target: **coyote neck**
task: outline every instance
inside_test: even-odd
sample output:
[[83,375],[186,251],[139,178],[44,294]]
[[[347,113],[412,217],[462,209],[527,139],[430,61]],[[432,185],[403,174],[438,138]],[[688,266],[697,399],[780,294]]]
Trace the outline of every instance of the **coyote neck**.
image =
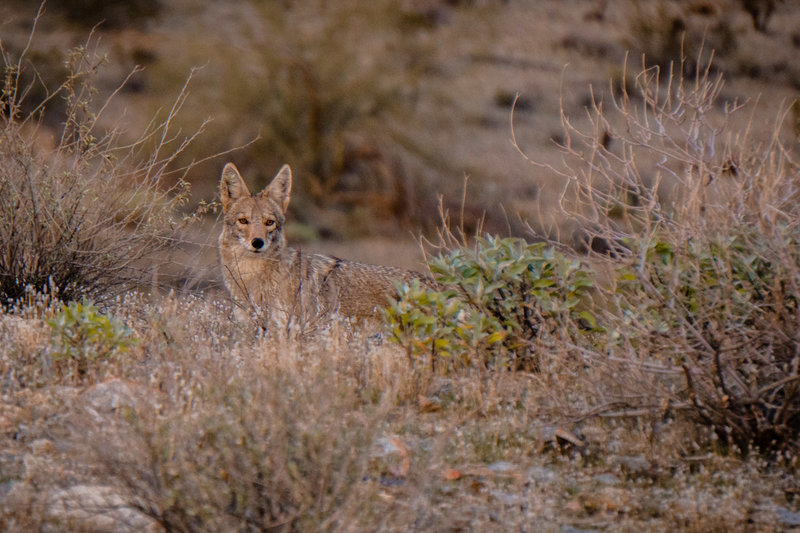
[[335,311],[335,296],[326,287],[328,280],[324,274],[333,269],[338,260],[316,255],[305,254],[295,248],[285,247],[269,253],[256,254],[239,248],[223,250],[221,257],[225,284],[238,304],[248,307],[267,309],[292,315]]

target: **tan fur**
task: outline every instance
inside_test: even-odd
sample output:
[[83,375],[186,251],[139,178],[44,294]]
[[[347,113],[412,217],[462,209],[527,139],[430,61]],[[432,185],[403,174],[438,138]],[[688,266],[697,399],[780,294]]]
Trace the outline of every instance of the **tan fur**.
[[219,239],[219,246],[223,276],[226,287],[237,304],[255,312],[269,314],[272,319],[304,321],[317,317],[330,316],[335,313],[353,319],[375,321],[380,318],[379,309],[387,305],[391,296],[396,295],[395,282],[408,283],[417,278],[426,284],[430,282],[417,273],[389,267],[365,264],[317,254],[308,254],[287,246],[284,235],[285,217],[291,190],[291,169],[284,165],[270,184],[258,194],[251,194],[235,166],[229,162],[224,168],[220,182],[220,194],[224,216],[224,227]]

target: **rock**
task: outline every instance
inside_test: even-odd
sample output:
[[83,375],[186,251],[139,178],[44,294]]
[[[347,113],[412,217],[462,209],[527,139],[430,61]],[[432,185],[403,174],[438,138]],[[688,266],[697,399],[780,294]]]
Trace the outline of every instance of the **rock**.
[[493,500],[494,502],[509,506],[519,505],[523,503],[523,499],[519,495],[512,493],[495,489],[489,491],[489,495]]
[[43,455],[52,453],[56,451],[55,444],[50,440],[45,438],[41,438],[33,441],[30,446],[33,455]]
[[800,513],[791,511],[781,507],[775,509],[778,519],[778,523],[783,526],[800,526]]
[[59,525],[57,530],[64,531],[63,526],[69,526],[69,530],[90,531],[108,531],[118,533],[136,532],[153,533],[162,530],[153,519],[136,510],[131,503],[110,487],[90,485],[77,485],[57,492],[48,497],[45,514],[52,522]]
[[578,528],[568,525],[563,525],[560,533],[598,533],[597,530],[591,529],[586,529]]
[[443,473],[443,478],[446,480],[452,481],[460,479],[463,476],[460,470],[450,468],[446,468]]
[[619,478],[614,475],[609,473],[599,474],[592,477],[600,483],[606,485],[615,485],[621,482]]
[[399,437],[394,436],[392,437],[384,437],[377,439],[373,448],[371,455],[371,459],[377,459],[381,464],[375,466],[380,466],[386,473],[396,477],[403,477],[407,476],[410,469],[410,457],[409,452],[405,444]]
[[626,492],[622,489],[610,487],[604,487],[598,493],[587,496],[584,502],[585,509],[590,512],[612,512],[610,513],[623,512],[626,510],[629,498]]
[[512,463],[505,461],[497,461],[487,466],[487,468],[491,471],[498,474],[503,474],[512,473],[516,471],[517,467]]
[[433,397],[429,398],[423,395],[418,395],[418,405],[420,413],[428,413],[440,411],[442,407],[441,402],[437,397]]
[[651,463],[642,455],[638,455],[634,456],[611,456],[605,461],[610,467],[619,469],[623,472],[632,477],[637,477],[649,475],[652,469]]
[[534,466],[527,469],[525,475],[526,479],[534,482],[539,485],[546,485],[554,482],[558,480],[559,476],[553,469],[542,466]]
[[145,387],[136,383],[114,378],[89,387],[81,393],[80,400],[85,409],[98,414],[106,414],[114,412],[123,407],[136,408],[142,400],[153,395],[151,391]]

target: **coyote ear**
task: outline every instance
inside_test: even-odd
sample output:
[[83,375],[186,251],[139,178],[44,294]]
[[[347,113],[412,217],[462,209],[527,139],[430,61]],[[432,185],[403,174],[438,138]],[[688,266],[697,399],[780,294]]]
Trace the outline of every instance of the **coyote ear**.
[[285,214],[289,204],[292,181],[292,173],[289,165],[284,165],[273,179],[271,183],[260,193],[260,196],[267,196],[277,201]]
[[227,163],[223,169],[219,186],[221,202],[223,208],[223,212],[226,212],[231,203],[242,197],[251,195],[246,184],[235,165],[232,163]]

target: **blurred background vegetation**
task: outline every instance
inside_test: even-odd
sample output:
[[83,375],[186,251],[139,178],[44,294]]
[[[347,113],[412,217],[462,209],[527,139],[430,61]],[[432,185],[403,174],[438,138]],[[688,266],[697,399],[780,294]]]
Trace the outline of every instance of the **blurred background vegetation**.
[[[264,185],[284,162],[295,168],[291,237],[295,243],[328,250],[325,243],[370,243],[350,253],[360,259],[412,266],[413,235],[431,232],[439,225],[439,201],[471,231],[483,221],[488,231],[531,237],[529,232],[570,242],[576,230],[556,207],[564,183],[547,166],[560,164],[564,139],[561,119],[585,124],[587,106],[612,104],[610,95],[633,86],[645,53],[648,65],[679,69],[691,77],[698,58],[714,55],[713,67],[725,72],[727,82],[719,101],[738,102],[761,99],[752,128],[773,131],[776,110],[790,110],[783,128],[794,151],[800,129],[800,108],[794,102],[800,91],[800,4],[768,0],[618,0],[533,1],[529,0],[317,0],[293,1],[241,0],[221,3],[202,0],[135,0],[127,1],[64,0],[47,2],[24,65],[25,111],[33,110],[64,76],[69,50],[93,32],[95,46],[108,57],[97,78],[97,90],[110,94],[139,65],[103,117],[107,126],[140,132],[154,116],[166,115],[192,70],[187,105],[173,122],[187,138],[207,121],[204,133],[173,162],[176,170],[192,164],[185,178],[193,185],[188,209],[214,199],[220,167],[234,160],[256,189]],[[0,8],[0,38],[7,63],[26,48],[39,0],[7,0]],[[47,104],[38,137],[44,150],[63,120],[63,102],[55,98]],[[213,215],[192,239],[207,244],[207,255],[214,256]],[[511,143],[511,109],[516,97],[513,125],[519,147],[540,165],[531,165]]]

